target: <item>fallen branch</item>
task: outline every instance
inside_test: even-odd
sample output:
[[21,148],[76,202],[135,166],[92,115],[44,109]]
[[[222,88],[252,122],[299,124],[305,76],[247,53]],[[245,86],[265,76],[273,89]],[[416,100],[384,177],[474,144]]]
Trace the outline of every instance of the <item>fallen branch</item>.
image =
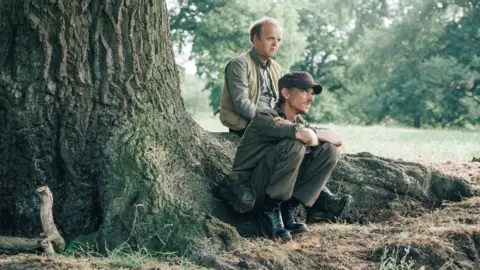
[[37,250],[41,247],[39,241],[42,239],[36,238],[26,238],[16,237],[0,236],[0,250],[6,250],[27,251],[32,251]]
[[54,247],[59,252],[65,248],[65,244],[64,240],[59,233],[54,223],[52,210],[53,204],[53,197],[50,189],[46,186],[36,189],[40,197],[40,214],[42,226],[44,233],[40,235],[43,238],[40,243],[42,247],[48,255],[55,255]]
[[29,251],[37,250],[41,247],[49,257],[55,256],[55,251],[62,251],[65,247],[65,241],[59,233],[54,223],[52,210],[53,202],[53,197],[51,191],[46,185],[37,189],[40,199],[40,216],[42,225],[43,233],[40,234],[40,238],[28,238],[14,237],[0,236],[0,250],[6,250]]

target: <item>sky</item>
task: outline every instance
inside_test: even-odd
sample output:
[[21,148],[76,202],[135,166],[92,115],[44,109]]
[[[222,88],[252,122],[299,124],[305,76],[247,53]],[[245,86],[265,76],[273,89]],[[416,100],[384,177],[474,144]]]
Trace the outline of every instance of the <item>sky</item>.
[[178,48],[175,48],[175,44],[174,46],[175,60],[177,64],[178,65],[184,68],[186,73],[191,74],[195,74],[196,72],[196,67],[195,62],[189,59],[192,45],[191,42],[187,42],[184,46],[181,52],[178,52]]
[[[190,57],[192,45],[191,42],[187,41],[183,47],[181,52],[179,52],[177,47],[174,46],[175,59],[177,64],[178,65],[184,68],[186,73],[191,74],[195,74],[196,72],[196,66],[194,61],[190,60]],[[169,11],[174,10],[178,7],[178,3],[177,5],[178,0],[166,0],[167,8]]]

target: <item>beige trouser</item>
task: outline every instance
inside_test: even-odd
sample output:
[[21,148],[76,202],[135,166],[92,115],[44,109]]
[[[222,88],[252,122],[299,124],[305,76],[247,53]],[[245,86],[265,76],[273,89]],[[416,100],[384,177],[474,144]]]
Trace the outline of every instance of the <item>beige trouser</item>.
[[294,197],[306,206],[312,206],[322,190],[325,186],[338,160],[338,151],[336,147],[329,143],[322,143],[308,152],[305,145],[298,140],[284,139],[268,151],[265,157],[253,171],[251,180],[257,196],[255,208],[258,209],[262,206],[266,195],[273,199],[284,201]]

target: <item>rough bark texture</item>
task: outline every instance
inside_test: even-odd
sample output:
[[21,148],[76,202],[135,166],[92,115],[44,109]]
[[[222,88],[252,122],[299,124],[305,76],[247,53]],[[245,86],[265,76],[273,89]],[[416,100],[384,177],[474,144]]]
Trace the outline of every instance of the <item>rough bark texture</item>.
[[378,214],[382,211],[397,206],[404,207],[405,211],[415,211],[417,207],[430,209],[438,206],[445,201],[459,201],[478,194],[478,190],[474,189],[462,179],[454,176],[446,175],[434,169],[428,168],[418,163],[383,158],[366,153],[344,155],[340,160],[336,168],[332,174],[329,186],[331,190],[339,194],[348,193],[354,197],[357,210],[371,221],[385,218]]
[[[95,242],[100,246],[111,248],[126,243],[163,251],[188,251],[207,237],[207,246],[230,248],[238,238],[235,230],[206,214],[237,224],[238,219],[211,195],[211,188],[220,182],[232,164],[235,145],[220,135],[209,134],[195,124],[185,112],[180,94],[178,74],[172,50],[167,11],[164,1],[144,0],[52,0],[48,1],[32,0],[18,1],[0,0],[0,128],[0,216],[0,235],[33,236],[39,233],[38,200],[34,194],[36,186],[48,185],[57,199],[53,210],[60,233],[68,238],[84,236],[76,239]],[[430,188],[429,184],[443,182],[432,175],[429,181],[411,184],[408,177],[392,186],[388,181],[381,181],[382,169],[386,175],[398,173],[402,176],[406,169],[392,169],[383,164],[352,157],[334,174],[335,183],[352,192],[367,212],[370,207],[363,194],[382,195],[382,202],[395,199],[394,191],[404,190],[409,196],[409,187],[419,187],[421,191],[410,193],[418,200],[451,198],[438,196],[440,188]],[[374,180],[379,180],[385,192],[368,191],[365,184],[375,186]],[[355,193],[358,187],[365,193]]]
[[163,1],[96,0],[70,1],[6,1],[0,1],[0,125],[2,132],[0,136],[1,217],[0,235],[34,236],[39,233],[38,200],[34,194],[36,186],[48,185],[57,198],[54,210],[60,232],[66,236],[89,235],[88,240],[96,240],[100,245],[116,246],[126,241],[163,250],[184,250],[188,247],[190,239],[203,234],[198,212],[213,208],[214,200],[207,193],[211,181],[229,169],[214,164],[231,164],[231,157],[223,154],[216,139],[198,127],[186,114],[180,95],[178,74],[171,46],[167,10]]

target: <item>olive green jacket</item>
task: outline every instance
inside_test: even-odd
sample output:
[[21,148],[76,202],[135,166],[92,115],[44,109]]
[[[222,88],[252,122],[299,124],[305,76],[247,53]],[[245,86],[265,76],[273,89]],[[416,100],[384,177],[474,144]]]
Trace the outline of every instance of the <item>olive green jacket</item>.
[[[233,101],[227,82],[227,78],[225,78],[221,94],[220,111],[220,119],[223,125],[234,130],[240,130],[245,129],[250,120],[243,117],[236,111],[234,102],[242,102],[237,100]],[[256,105],[260,98],[260,80],[261,76],[259,67],[252,57],[251,54],[251,50],[234,59],[228,63],[226,69],[233,60],[237,59],[245,63],[248,86],[246,89],[240,89],[240,91],[245,91],[245,96],[248,95],[248,99]],[[271,75],[271,79],[274,97],[278,98],[279,94],[278,87],[278,82],[281,71],[280,65],[270,58],[271,63],[268,68]],[[225,74],[227,73],[225,69]]]
[[298,129],[303,127],[312,128],[301,116],[297,117],[294,123],[284,119],[284,115],[277,106],[273,109],[266,109],[258,111],[256,115],[248,126],[241,140],[235,156],[232,172],[228,175],[227,184],[231,189],[231,193],[227,195],[229,204],[236,210],[242,213],[250,211],[254,208],[256,195],[251,182],[251,174],[265,156],[268,151],[282,140],[287,138],[296,139],[296,133]]

